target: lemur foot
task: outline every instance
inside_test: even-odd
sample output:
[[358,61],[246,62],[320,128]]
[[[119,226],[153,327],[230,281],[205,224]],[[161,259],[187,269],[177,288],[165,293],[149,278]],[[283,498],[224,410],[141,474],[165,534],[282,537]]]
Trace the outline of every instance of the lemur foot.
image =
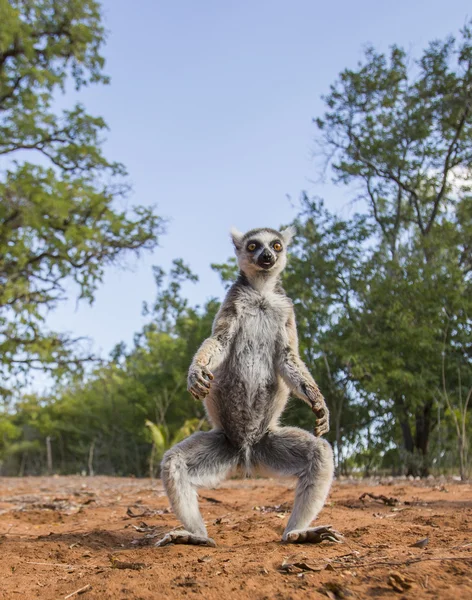
[[331,525],[326,526],[320,526],[303,530],[294,530],[284,533],[282,541],[286,543],[320,543],[324,541],[330,541],[339,543],[343,543],[343,535],[337,531],[333,529]]
[[216,544],[214,540],[208,537],[200,536],[196,535],[184,530],[177,530],[179,531],[174,531],[167,534],[160,540],[154,545],[157,547],[161,547],[172,543],[177,544],[200,545],[208,546],[212,547],[216,547]]

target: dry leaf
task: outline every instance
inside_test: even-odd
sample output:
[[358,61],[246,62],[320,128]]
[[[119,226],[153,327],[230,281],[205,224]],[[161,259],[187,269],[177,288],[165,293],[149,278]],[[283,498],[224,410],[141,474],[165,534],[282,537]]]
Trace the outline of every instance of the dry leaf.
[[210,562],[212,559],[213,558],[209,555],[205,555],[203,556],[198,558],[198,562],[202,563],[205,562]]
[[398,572],[390,572],[388,578],[388,584],[396,591],[401,593],[411,589],[412,585],[412,580],[404,576]]
[[410,547],[413,547],[424,548],[428,545],[429,541],[429,539],[427,536],[426,538],[418,540],[418,541],[410,545]]

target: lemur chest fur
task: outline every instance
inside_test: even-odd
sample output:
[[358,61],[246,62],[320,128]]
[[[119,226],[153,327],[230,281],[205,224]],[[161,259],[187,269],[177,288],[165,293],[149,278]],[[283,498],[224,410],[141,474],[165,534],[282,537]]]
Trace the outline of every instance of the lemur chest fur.
[[262,294],[256,290],[243,288],[234,300],[235,328],[227,358],[214,372],[215,377],[212,389],[206,401],[207,411],[212,422],[223,428],[234,444],[254,443],[263,436],[272,421],[277,419],[283,408],[287,398],[286,387],[279,374],[279,364],[286,337],[286,325],[292,309],[291,301],[284,295],[274,292]]
[[288,299],[276,293],[259,294],[256,290],[250,293],[246,293],[240,302],[241,306],[237,307],[239,314],[237,329],[233,344],[233,367],[238,374],[244,377],[251,388],[258,384],[264,384],[267,380],[275,378],[275,373],[277,358],[284,335],[284,331],[290,308]]

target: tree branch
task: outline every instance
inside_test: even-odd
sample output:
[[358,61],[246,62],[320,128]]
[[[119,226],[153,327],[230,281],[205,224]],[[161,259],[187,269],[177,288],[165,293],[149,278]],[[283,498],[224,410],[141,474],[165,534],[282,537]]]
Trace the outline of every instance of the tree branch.
[[442,201],[447,184],[447,180],[451,167],[450,162],[452,154],[461,134],[470,112],[468,103],[456,128],[455,134],[446,154],[443,171],[442,184],[437,194],[433,205],[433,209],[429,220],[425,229],[426,236],[430,231],[433,225],[438,212],[441,201]]

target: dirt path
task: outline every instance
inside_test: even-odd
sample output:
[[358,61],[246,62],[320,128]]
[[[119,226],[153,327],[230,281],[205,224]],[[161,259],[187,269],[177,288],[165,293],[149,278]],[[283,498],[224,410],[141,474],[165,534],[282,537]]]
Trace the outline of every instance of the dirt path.
[[[336,482],[319,524],[331,524],[345,535],[345,544],[326,542],[320,545],[283,545],[279,542],[293,495],[294,481],[260,480],[231,480],[215,490],[201,490],[201,507],[211,535],[218,544],[217,548],[172,545],[162,548],[153,548],[154,540],[178,524],[167,505],[160,483],[144,480],[97,477],[49,477],[0,480],[0,599],[53,600],[65,598],[91,600],[143,600],[165,598],[205,598],[211,600],[238,598],[256,600],[321,598],[342,599],[387,598],[472,599],[472,485],[433,481],[427,483],[396,481],[381,485],[374,482]],[[364,492],[396,499],[388,502],[367,497],[359,499]],[[413,543],[428,537],[430,542],[423,548],[411,547]]]

